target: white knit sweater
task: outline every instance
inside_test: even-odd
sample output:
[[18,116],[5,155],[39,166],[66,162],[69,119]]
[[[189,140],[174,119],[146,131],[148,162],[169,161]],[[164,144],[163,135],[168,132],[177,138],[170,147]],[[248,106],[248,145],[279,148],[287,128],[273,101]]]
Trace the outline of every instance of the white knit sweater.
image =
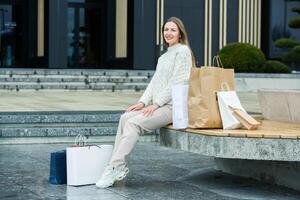
[[171,93],[172,85],[186,84],[189,78],[190,72],[192,65],[192,59],[191,52],[188,46],[179,43],[175,45],[168,48],[167,52],[160,56],[157,64],[156,71],[153,76],[152,79],[146,89],[139,101],[144,103],[146,105],[157,103],[160,107],[166,104],[172,104],[172,100]]

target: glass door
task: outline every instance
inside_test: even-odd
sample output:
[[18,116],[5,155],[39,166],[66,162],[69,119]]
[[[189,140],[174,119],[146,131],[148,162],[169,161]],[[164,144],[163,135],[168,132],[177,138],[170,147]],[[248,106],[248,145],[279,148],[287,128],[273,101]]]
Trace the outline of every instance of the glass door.
[[104,18],[105,16],[104,11],[105,11],[102,3],[69,3],[68,10],[68,68],[98,68],[103,65],[104,61],[105,34],[105,22]]
[[22,66],[24,64],[22,57],[23,42],[22,38],[23,34],[23,10],[22,5],[16,4],[15,5],[11,4],[0,4],[0,67]]

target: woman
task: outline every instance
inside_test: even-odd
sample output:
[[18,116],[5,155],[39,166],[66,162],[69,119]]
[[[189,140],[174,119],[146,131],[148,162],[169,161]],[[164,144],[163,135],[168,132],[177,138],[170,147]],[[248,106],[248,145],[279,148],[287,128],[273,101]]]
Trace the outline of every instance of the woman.
[[162,31],[164,43],[168,48],[166,52],[158,58],[157,68],[155,73],[143,95],[137,103],[129,107],[121,117],[119,123],[113,154],[108,166],[104,171],[101,178],[96,184],[97,187],[104,188],[111,186],[117,181],[119,181],[125,178],[129,171],[126,164],[126,158],[130,153],[134,147],[138,139],[138,137],[146,131],[152,131],[172,123],[172,111],[171,90],[172,84],[183,84],[188,81],[191,68],[194,62],[193,54],[190,48],[186,31],[181,20],[175,17],[172,17],[167,20],[163,26]]

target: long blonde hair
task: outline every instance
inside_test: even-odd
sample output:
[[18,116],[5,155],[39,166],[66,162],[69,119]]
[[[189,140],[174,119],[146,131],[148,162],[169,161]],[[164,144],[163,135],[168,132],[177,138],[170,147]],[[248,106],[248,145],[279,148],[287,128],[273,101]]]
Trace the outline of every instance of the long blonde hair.
[[[188,37],[185,27],[183,23],[179,18],[175,17],[171,17],[165,21],[165,22],[162,27],[162,35],[164,35],[164,30],[166,23],[171,22],[175,23],[179,29],[180,32],[179,43],[184,44],[188,46],[191,52],[192,57],[192,61],[193,67],[196,67],[196,64],[194,55],[192,50],[189,44],[189,40]],[[168,43],[166,42],[164,36],[163,38],[163,42],[164,46],[168,46]]]

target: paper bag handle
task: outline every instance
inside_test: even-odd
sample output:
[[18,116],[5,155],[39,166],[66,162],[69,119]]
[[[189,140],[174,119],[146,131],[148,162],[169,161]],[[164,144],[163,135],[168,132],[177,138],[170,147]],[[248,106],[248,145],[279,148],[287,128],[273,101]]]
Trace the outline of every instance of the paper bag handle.
[[228,83],[226,82],[222,82],[221,85],[221,90],[224,91],[230,91],[230,87]]
[[216,55],[218,56],[214,56],[213,59],[213,66],[215,66],[223,68],[223,64],[221,60],[220,56]]

